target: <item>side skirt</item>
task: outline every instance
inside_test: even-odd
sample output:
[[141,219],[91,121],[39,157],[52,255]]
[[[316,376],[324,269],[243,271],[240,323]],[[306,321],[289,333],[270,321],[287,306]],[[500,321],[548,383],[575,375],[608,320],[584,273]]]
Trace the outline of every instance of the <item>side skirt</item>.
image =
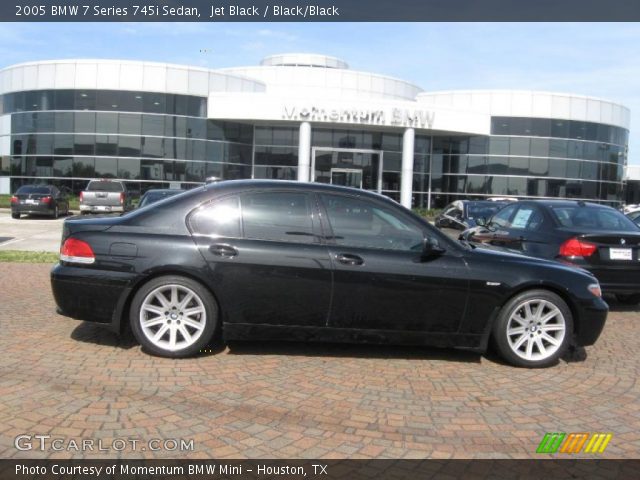
[[225,341],[232,340],[270,340],[304,342],[328,342],[403,345],[418,345],[451,348],[459,348],[483,353],[486,348],[486,340],[483,335],[420,332],[416,331],[398,331],[334,328],[318,326],[285,326],[249,324],[223,323],[223,337]]

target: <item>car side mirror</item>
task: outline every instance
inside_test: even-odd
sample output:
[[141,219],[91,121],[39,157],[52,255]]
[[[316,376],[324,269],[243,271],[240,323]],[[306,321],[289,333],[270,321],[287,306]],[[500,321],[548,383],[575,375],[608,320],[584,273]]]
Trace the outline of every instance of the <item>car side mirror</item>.
[[476,225],[481,226],[483,227],[487,225],[487,219],[484,217],[480,217],[476,219]]
[[447,251],[440,246],[437,242],[430,238],[423,238],[423,244],[421,256],[421,260],[427,260],[435,257],[441,255]]

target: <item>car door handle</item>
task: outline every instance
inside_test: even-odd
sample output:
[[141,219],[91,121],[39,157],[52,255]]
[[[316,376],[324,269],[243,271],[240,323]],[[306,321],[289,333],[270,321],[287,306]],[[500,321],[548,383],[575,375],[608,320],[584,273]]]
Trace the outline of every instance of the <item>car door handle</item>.
[[356,255],[348,254],[339,254],[335,257],[339,262],[345,265],[354,266],[359,266],[364,264],[364,260],[360,257]]
[[238,250],[230,245],[224,244],[214,244],[209,247],[209,250],[212,254],[223,257],[234,257],[238,255]]

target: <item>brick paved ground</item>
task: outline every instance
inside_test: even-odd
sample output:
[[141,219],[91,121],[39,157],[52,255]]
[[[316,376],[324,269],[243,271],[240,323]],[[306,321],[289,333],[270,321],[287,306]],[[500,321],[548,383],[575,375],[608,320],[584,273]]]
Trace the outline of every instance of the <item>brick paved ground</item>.
[[[640,334],[640,310],[615,306],[599,343],[556,367],[544,370],[516,369],[499,363],[496,359],[463,352],[416,348],[337,345],[240,344],[189,360],[169,360],[148,356],[129,338],[120,339],[103,329],[56,315],[50,291],[47,265],[0,264],[2,275],[0,327],[0,458],[71,457],[70,452],[18,452],[13,445],[16,434],[44,434],[67,439],[102,438],[107,446],[115,438],[134,438],[143,441],[158,438],[194,439],[194,451],[186,453],[125,450],[123,457],[310,458],[419,457],[513,458],[536,457],[535,450],[545,432],[612,432],[614,436],[604,458],[640,457]],[[87,453],[90,458],[117,457],[118,452]]]

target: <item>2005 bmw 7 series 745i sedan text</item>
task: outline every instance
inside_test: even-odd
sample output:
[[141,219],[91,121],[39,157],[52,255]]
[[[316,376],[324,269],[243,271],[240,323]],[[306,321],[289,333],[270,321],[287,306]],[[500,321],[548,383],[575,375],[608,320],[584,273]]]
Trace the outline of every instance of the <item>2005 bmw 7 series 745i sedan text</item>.
[[237,339],[368,342],[442,346],[484,351],[491,340],[503,358],[516,366],[537,367],[553,365],[570,345],[591,346],[603,330],[608,308],[601,296],[598,281],[587,272],[558,263],[474,247],[448,238],[421,218],[386,197],[366,191],[313,183],[245,180],[221,182],[203,186],[118,217],[65,220],[60,261],[51,272],[53,293],[61,315],[106,324],[120,332],[128,324],[147,353],[180,358],[198,353],[219,333],[227,340]]

